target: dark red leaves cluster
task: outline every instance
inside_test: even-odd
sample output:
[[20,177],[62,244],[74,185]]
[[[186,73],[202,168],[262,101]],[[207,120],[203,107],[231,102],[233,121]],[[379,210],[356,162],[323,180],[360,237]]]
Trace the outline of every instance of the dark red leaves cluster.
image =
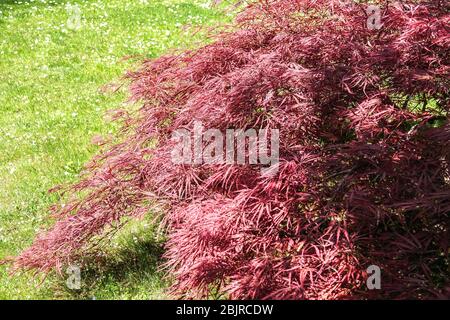
[[[141,70],[130,74],[133,99],[144,102],[138,115],[127,122],[124,141],[94,159],[82,181],[71,188],[71,192],[84,191],[88,196],[55,209],[58,219],[54,228],[41,234],[32,245],[15,260],[15,267],[43,271],[61,267],[80,256],[89,239],[124,216],[140,216],[162,207],[168,236],[166,266],[175,279],[173,289],[180,296],[205,297],[211,292],[223,292],[236,299],[261,298],[286,299],[397,298],[421,298],[449,297],[450,129],[448,114],[450,107],[450,27],[449,1],[380,2],[383,26],[371,31],[367,26],[366,3],[332,0],[262,0],[250,4],[238,17],[231,31],[219,35],[213,43],[197,50],[145,62]],[[171,162],[171,133],[178,128],[192,128],[194,121],[201,121],[206,128],[280,128],[280,168],[274,176],[263,176],[256,165],[176,165]],[[366,286],[366,268],[375,264],[382,269],[382,290],[368,290]]]

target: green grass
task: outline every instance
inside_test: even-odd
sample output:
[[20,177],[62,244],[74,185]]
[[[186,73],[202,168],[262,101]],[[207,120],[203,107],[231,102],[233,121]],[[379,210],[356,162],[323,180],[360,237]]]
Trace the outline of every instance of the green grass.
[[[38,231],[49,223],[47,207],[59,199],[54,195],[48,194],[47,190],[55,185],[75,181],[83,165],[98,149],[91,142],[93,135],[105,135],[115,132],[115,126],[104,119],[105,110],[123,107],[127,97],[126,85],[115,93],[112,89],[122,82],[121,77],[126,70],[135,68],[144,57],[155,57],[173,48],[184,48],[198,45],[198,41],[204,41],[201,33],[193,37],[182,25],[215,25],[230,18],[218,11],[208,8],[206,0],[102,0],[70,1],[78,4],[82,17],[80,30],[67,29],[67,0],[34,0],[24,1],[0,0],[0,258],[16,255],[30,244]],[[8,266],[0,266],[0,299],[49,299],[58,298],[145,299],[168,298],[166,291],[167,283],[157,271],[162,251],[161,244],[150,224],[146,220],[132,223],[103,251],[104,259],[83,271],[82,289],[78,292],[67,289],[63,278],[51,274],[41,285],[28,274],[8,276]],[[134,59],[124,60],[125,55]]]

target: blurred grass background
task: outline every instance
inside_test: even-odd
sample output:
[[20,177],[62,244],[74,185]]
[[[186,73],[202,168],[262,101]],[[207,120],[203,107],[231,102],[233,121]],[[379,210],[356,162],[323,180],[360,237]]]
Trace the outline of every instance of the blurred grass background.
[[[38,231],[49,223],[47,207],[59,199],[46,191],[57,184],[75,181],[84,164],[99,148],[91,142],[92,136],[114,134],[115,125],[104,120],[106,110],[122,107],[127,99],[127,85],[120,87],[124,71],[136,68],[142,59],[156,57],[172,49],[193,47],[206,40],[201,32],[193,36],[192,30],[184,26],[213,26],[232,18],[212,5],[210,0],[88,0],[83,1],[45,0],[24,1],[0,0],[0,259],[17,254],[31,243]],[[149,299],[170,298],[165,290],[168,284],[157,270],[162,252],[162,241],[155,233],[151,224],[145,220],[130,223],[108,246],[103,253],[105,260],[82,272],[82,288],[78,291],[68,290],[63,277],[52,274],[42,282],[30,274],[8,275],[8,266],[0,266],[0,299],[52,299],[56,298],[99,299]],[[70,8],[74,4],[81,10],[80,29],[69,29]]]

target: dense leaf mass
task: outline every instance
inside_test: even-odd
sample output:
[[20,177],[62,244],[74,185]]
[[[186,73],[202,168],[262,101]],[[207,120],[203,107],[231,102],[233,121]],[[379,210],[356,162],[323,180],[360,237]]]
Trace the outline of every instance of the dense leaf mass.
[[[14,268],[46,271],[58,269],[81,256],[90,239],[125,216],[139,217],[150,212],[162,212],[167,235],[166,268],[174,278],[173,292],[183,297],[206,297],[212,292],[224,293],[235,299],[437,298],[450,296],[449,274],[450,150],[449,94],[450,2],[437,0],[381,3],[381,29],[368,28],[367,3],[339,0],[261,0],[249,4],[238,16],[234,25],[216,37],[212,43],[196,50],[164,56],[144,63],[139,71],[130,73],[132,98],[144,104],[138,114],[126,117],[123,141],[107,148],[88,165],[81,181],[65,190],[74,195],[82,192],[84,196],[54,208],[57,221],[51,229],[41,233],[32,246],[15,259]],[[259,165],[229,165],[223,164],[181,165],[171,162],[171,133],[180,128],[192,128],[194,121],[201,121],[206,128],[280,128],[280,163],[278,172],[270,176],[261,175]],[[366,286],[366,268],[375,264],[382,269],[381,290],[368,290]]]

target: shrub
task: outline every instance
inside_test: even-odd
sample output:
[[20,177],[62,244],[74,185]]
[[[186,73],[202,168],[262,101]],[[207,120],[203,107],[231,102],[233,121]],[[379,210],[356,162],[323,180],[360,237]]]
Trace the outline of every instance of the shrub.
[[[126,119],[122,142],[109,147],[89,164],[81,181],[65,190],[74,195],[80,192],[88,194],[53,209],[57,220],[53,228],[40,234],[32,246],[15,259],[14,268],[47,272],[79,259],[90,239],[125,216],[137,217],[152,212],[162,212],[168,238],[165,267],[174,277],[173,291],[183,297],[206,297],[214,290],[236,299],[272,298],[277,299],[412,298],[446,297],[448,293],[448,242],[450,202],[449,44],[449,2],[435,0],[380,4],[382,28],[368,28],[367,4],[333,0],[261,0],[249,4],[237,17],[235,26],[217,36],[213,43],[198,49],[145,62],[139,71],[130,73],[132,98],[143,103],[139,113]],[[170,160],[174,144],[170,136],[176,129],[192,127],[195,121],[201,121],[206,128],[280,128],[279,171],[271,176],[261,175],[259,165],[236,165],[216,164],[178,165]],[[375,264],[382,269],[382,290],[366,290],[366,268]]]

